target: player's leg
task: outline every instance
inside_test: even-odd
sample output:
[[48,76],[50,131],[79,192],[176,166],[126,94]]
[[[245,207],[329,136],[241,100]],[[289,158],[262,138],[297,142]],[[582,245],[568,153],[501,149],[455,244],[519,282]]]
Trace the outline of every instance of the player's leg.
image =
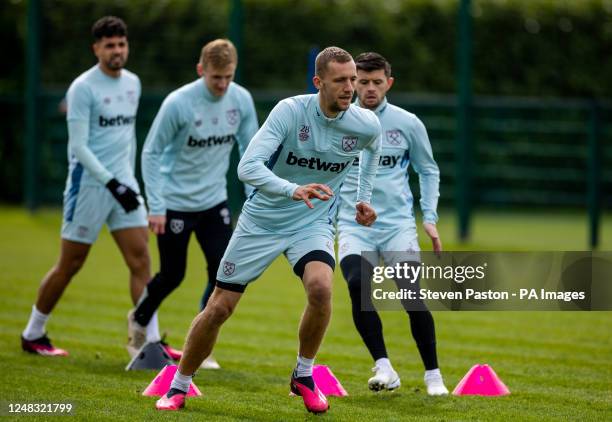
[[383,332],[382,323],[378,313],[375,309],[369,294],[369,289],[362,289],[362,282],[371,278],[373,271],[373,266],[359,255],[353,254],[344,257],[340,264],[344,277],[347,282],[352,305],[352,313],[355,326],[374,361],[373,376],[368,379],[368,388],[373,391],[392,390],[400,387],[401,382],[388,357]]
[[148,249],[148,233],[146,227],[131,227],[112,231],[111,233],[122,254],[124,261],[128,267],[130,275],[130,294],[134,305],[142,293],[150,277],[150,259]]
[[248,283],[257,278],[286,247],[287,239],[279,236],[275,236],[270,232],[248,223],[241,216],[223,257],[216,276],[216,286],[208,303],[204,309],[194,320],[187,336],[182,357],[172,383],[170,391],[156,403],[156,408],[160,410],[177,410],[184,406],[185,398],[190,383],[194,373],[204,360],[212,351],[221,326],[230,316],[234,310]]
[[325,412],[329,407],[327,400],[317,387],[312,377],[312,370],[315,358],[321,344],[331,316],[331,302],[333,271],[335,264],[335,260],[333,256],[333,229],[326,226],[320,227],[309,227],[308,231],[294,235],[291,241],[292,246],[287,250],[287,258],[293,266],[294,271],[302,280],[307,298],[307,302],[299,326],[299,345],[297,363],[292,375],[290,385],[293,392],[302,397],[307,410],[316,413]]
[[65,350],[53,348],[45,332],[45,325],[51,312],[61,297],[66,287],[85,262],[91,246],[95,241],[100,230],[110,210],[111,206],[101,200],[105,189],[92,186],[80,186],[80,178],[73,176],[79,172],[73,170],[73,175],[70,180],[70,184],[64,194],[64,209],[61,233],[61,246],[59,260],[44,277],[40,286],[36,303],[33,307],[29,321],[22,335],[22,348],[26,351],[47,356],[63,356],[68,354]]
[[[434,319],[426,305],[417,295],[415,300],[402,300],[402,304],[409,317],[411,332],[425,368],[424,380],[429,395],[443,395],[448,394],[438,364]],[[420,250],[415,229],[410,228],[395,233],[385,244],[385,251],[404,251],[399,253],[393,253],[384,258],[388,265],[394,265],[398,263],[402,266],[420,267]],[[399,289],[420,291],[420,276],[416,280],[395,278],[394,281]]]
[[[205,256],[207,265],[208,281],[200,302],[200,310],[204,309],[215,287],[217,274],[219,266],[232,234],[231,219],[230,212],[225,201],[224,202],[200,214],[195,230],[196,237]],[[220,366],[212,354],[203,361],[201,367],[205,369],[220,369]]]
[[[150,258],[148,250],[148,237],[146,211],[143,205],[130,213],[126,213],[117,202],[113,201],[113,208],[107,220],[107,224],[129,270],[130,276],[130,292],[133,304],[137,302],[150,278]],[[158,328],[155,320],[147,328],[139,327],[131,322],[128,315],[128,352],[132,355],[136,353],[139,348],[145,342],[148,332],[155,337],[159,337]]]
[[376,251],[377,249],[376,235],[368,235],[373,229],[340,227],[339,228],[339,256],[341,269],[348,286],[351,301],[353,322],[356,328],[374,361],[374,375],[368,379],[368,387],[374,391],[397,389],[401,384],[400,378],[392,366],[387,353],[383,332],[382,322],[372,302],[369,289],[362,288],[362,283],[369,283],[373,273],[373,263],[361,257],[362,251]]
[[216,277],[221,260],[232,235],[231,216],[226,200],[216,206],[201,213],[198,223],[195,229],[196,237],[206,258],[208,281],[200,302],[200,310],[204,309],[215,287]]
[[26,328],[22,334],[22,348],[26,351],[47,356],[64,356],[69,354],[64,350],[53,347],[46,335],[45,326],[51,312],[61,297],[72,278],[80,269],[84,263],[89,252],[91,245],[62,239],[60,255],[57,262],[44,277],[38,291],[36,303],[32,308],[32,312]]
[[142,326],[147,325],[165,298],[180,285],[185,275],[187,260],[188,247],[191,234],[197,224],[197,213],[180,212],[168,210],[164,234],[157,235],[157,243],[159,255],[160,269],[147,285],[137,304],[134,314],[135,321]]

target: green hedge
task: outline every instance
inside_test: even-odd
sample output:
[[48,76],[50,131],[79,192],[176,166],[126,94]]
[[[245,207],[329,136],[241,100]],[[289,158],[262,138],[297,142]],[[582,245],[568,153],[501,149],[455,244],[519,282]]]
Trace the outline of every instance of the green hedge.
[[[455,63],[457,10],[458,0],[389,0],[382,2],[367,0],[244,0],[244,46],[241,62],[245,84],[252,88],[300,90],[306,86],[307,53],[314,46],[340,45],[355,54],[369,49],[379,51],[392,61],[397,79],[396,89],[403,91],[453,93],[455,88]],[[612,49],[612,2],[608,0],[473,0],[474,33],[474,89],[476,94],[499,95],[577,97],[612,97],[612,89]],[[64,88],[77,74],[95,62],[90,50],[89,28],[96,18],[105,14],[116,14],[125,18],[130,28],[131,54],[128,66],[140,75],[145,89],[169,89],[195,78],[194,66],[201,44],[213,38],[227,35],[230,2],[207,0],[108,0],[104,2],[88,0],[46,0],[42,2],[43,28],[43,82],[46,87]],[[2,2],[4,31],[10,41],[23,41],[25,34],[25,2]],[[5,92],[9,86],[23,87],[23,53],[19,53],[9,71],[1,73],[0,88]]]

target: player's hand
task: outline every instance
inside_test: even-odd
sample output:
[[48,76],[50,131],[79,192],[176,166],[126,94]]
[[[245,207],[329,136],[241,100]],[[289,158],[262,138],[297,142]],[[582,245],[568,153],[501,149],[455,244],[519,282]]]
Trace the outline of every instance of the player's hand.
[[441,256],[442,244],[435,224],[429,223],[423,223],[423,226],[426,233],[431,239],[434,253],[439,257]]
[[165,233],[166,217],[165,215],[149,215],[148,217],[149,227],[152,232],[157,235],[162,235]]
[[138,199],[138,194],[128,186],[119,182],[117,179],[113,178],[105,185],[110,191],[113,196],[120,204],[127,213],[128,213],[136,209],[141,205]]
[[333,195],[333,191],[327,185],[323,184],[312,183],[306,185],[300,186],[295,190],[293,194],[292,199],[296,201],[304,201],[307,206],[313,210],[314,206],[310,200],[310,199],[315,198],[325,201],[329,200]]
[[375,211],[370,204],[364,202],[360,202],[356,204],[356,215],[355,220],[361,225],[366,226],[370,226],[377,220],[377,215]]

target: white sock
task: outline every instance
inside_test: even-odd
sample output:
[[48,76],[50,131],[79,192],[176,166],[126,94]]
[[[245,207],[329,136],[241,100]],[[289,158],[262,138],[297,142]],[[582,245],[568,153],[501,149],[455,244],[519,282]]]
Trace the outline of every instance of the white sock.
[[432,377],[437,377],[435,378],[441,377],[441,373],[439,368],[435,368],[437,369],[430,370],[426,370],[425,372],[425,376],[424,376],[426,379]]
[[37,310],[36,306],[33,304],[31,314],[27,326],[21,335],[27,340],[33,340],[37,339],[41,337],[45,334],[45,326],[47,321],[49,317],[49,314],[44,314]]
[[192,375],[183,375],[177,370],[171,384],[170,389],[174,388],[187,393],[193,377]]
[[381,358],[375,361],[375,366],[381,368],[394,370],[389,359],[387,358]]
[[150,343],[155,343],[160,341],[161,337],[159,331],[158,314],[156,310],[149,323],[146,327],[146,341]]
[[296,372],[296,377],[307,377],[312,376],[314,358],[310,359],[303,357],[298,355],[297,359]]

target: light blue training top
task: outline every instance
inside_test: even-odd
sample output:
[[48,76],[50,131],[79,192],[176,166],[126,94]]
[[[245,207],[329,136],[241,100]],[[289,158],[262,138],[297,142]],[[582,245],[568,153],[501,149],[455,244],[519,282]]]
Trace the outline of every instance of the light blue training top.
[[[238,167],[239,178],[244,182],[253,185],[256,189],[244,204],[242,212],[253,223],[275,232],[295,232],[314,223],[334,223],[340,187],[355,160],[363,150],[359,168],[357,201],[370,202],[372,187],[379,161],[381,129],[378,119],[373,112],[353,105],[333,118],[327,118],[320,109],[318,94],[294,96],[278,103],[249,145]],[[335,194],[328,202],[312,199],[314,209],[310,209],[301,201],[293,201],[292,196],[297,187],[311,183],[327,184]]]
[[258,128],[258,122],[252,97],[246,89],[232,82],[223,96],[219,97],[213,95],[206,86],[204,80],[200,78],[172,92],[164,101],[149,131],[142,153],[142,169],[150,215],[165,215],[167,209],[178,211],[201,211],[209,209],[227,199],[226,174],[228,170],[230,153],[236,141],[241,155]]
[[110,179],[115,178],[139,192],[134,173],[134,162],[136,151],[135,123],[141,90],[141,85],[137,76],[125,69],[121,70],[120,76],[116,78],[107,75],[96,65],[83,73],[72,82],[66,94],[68,131],[69,135],[68,150],[69,172],[67,183],[67,190],[74,186],[94,186],[105,185]]
[[[415,226],[413,207],[413,197],[408,182],[408,165],[412,166],[418,175],[421,196],[420,203],[424,221],[435,224],[438,219],[436,210],[439,194],[439,169],[433,157],[431,145],[424,125],[415,115],[389,103],[386,99],[374,110],[381,123],[383,132],[382,149],[372,199],[372,205],[378,214],[378,218],[373,227],[382,229]],[[341,190],[341,203],[339,209],[338,223],[341,228],[354,226],[359,227],[354,220],[353,204],[357,193],[358,169],[356,164],[349,173]]]

